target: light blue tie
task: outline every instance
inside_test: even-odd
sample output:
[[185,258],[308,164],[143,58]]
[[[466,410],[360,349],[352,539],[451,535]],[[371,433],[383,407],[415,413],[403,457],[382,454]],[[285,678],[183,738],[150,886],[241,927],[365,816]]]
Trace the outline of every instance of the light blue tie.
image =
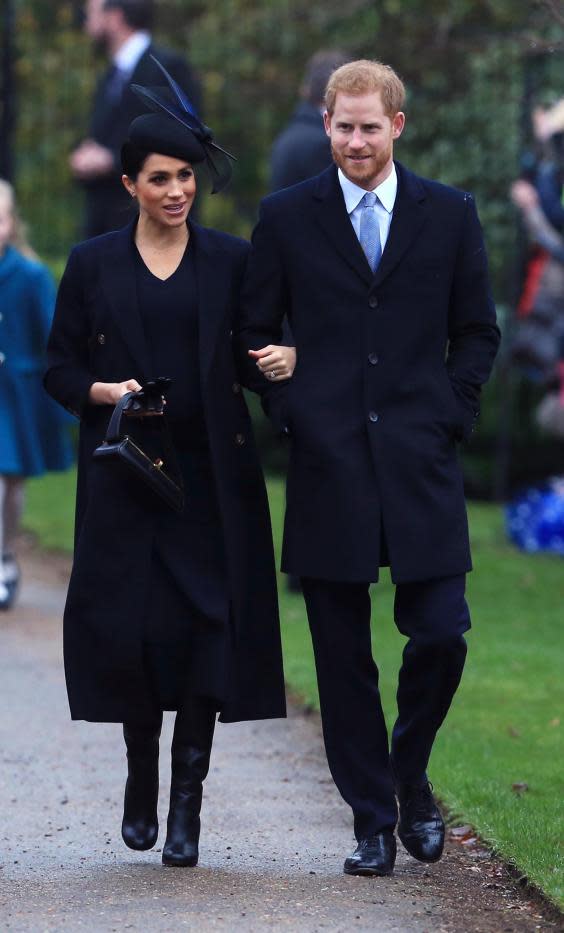
[[367,192],[361,200],[362,208],[359,239],[372,271],[375,272],[381,259],[382,253],[379,222],[375,207],[378,199],[374,192]]

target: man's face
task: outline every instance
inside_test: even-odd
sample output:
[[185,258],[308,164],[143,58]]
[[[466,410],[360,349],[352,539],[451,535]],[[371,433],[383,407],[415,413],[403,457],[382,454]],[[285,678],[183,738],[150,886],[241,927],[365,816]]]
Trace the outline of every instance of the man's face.
[[393,158],[393,143],[401,134],[405,121],[405,115],[400,111],[391,118],[385,114],[379,91],[361,95],[351,95],[340,92],[336,96],[334,112],[331,116],[325,111],[324,118],[325,128],[331,142],[331,147],[334,160],[348,178],[359,186],[367,190],[372,190],[386,178],[390,171]]
[[108,13],[104,9],[104,4],[105,0],[87,0],[85,7],[85,14],[84,29],[86,33],[94,42],[97,45],[103,46],[107,38],[107,25]]

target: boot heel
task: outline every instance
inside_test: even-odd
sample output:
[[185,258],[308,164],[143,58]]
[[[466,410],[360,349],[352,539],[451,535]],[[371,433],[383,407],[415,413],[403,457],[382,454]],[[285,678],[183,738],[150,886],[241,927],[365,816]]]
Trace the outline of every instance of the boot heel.
[[163,848],[162,861],[164,865],[175,867],[194,867],[198,864],[199,852],[198,846],[200,831],[200,819],[196,818],[181,805],[176,805],[169,815],[167,831],[167,839]]

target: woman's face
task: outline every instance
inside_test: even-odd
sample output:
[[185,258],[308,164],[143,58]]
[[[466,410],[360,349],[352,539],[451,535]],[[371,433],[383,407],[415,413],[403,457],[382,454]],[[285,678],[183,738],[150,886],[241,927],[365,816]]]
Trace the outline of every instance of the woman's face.
[[196,193],[196,184],[194,172],[190,163],[168,156],[157,154],[150,154],[145,161],[135,181],[123,175],[123,181],[128,191],[137,198],[141,215],[166,228],[176,227],[185,224]]
[[11,207],[3,198],[0,202],[0,254],[2,254],[9,242],[13,232],[13,217]]

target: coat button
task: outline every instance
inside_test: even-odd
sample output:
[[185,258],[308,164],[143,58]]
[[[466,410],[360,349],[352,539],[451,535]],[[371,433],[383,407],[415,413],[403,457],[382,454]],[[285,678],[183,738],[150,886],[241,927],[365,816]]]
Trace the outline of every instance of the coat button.
[[99,333],[97,336],[97,340],[100,345],[104,345],[106,341],[106,337],[103,333]]
[[241,391],[241,386],[238,382],[234,382],[232,385],[232,392],[235,394],[239,394]]
[[370,308],[373,309],[377,308],[379,303],[378,299],[376,295],[371,295],[369,298],[368,303]]
[[244,434],[238,432],[235,436],[235,442],[237,446],[242,446],[246,443],[246,439]]
[[368,359],[369,364],[373,366],[377,364],[379,360],[378,355],[373,352],[369,354]]
[[0,352],[0,365],[3,365],[5,361],[6,357],[4,353]]
[[369,419],[372,423],[376,423],[378,421],[379,417],[377,413],[373,411],[369,411]]

